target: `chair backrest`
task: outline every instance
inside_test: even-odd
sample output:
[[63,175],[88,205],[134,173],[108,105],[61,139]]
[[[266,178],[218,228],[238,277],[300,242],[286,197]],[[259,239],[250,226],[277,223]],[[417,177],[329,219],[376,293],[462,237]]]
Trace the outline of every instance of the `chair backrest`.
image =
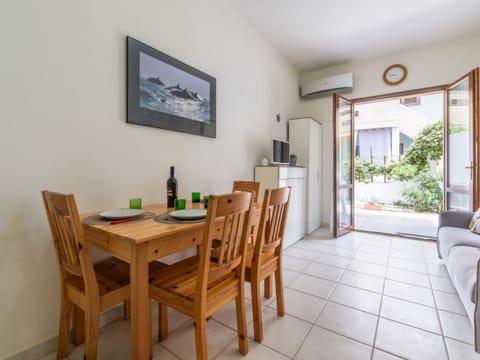
[[232,190],[233,192],[238,191],[247,191],[254,192],[254,197],[253,201],[256,203],[258,201],[258,197],[260,186],[260,182],[250,181],[233,180],[233,186]]
[[[209,200],[204,236],[203,241],[200,247],[199,272],[195,297],[199,297],[205,300],[210,271],[210,281],[213,277],[216,272],[220,277],[228,271],[235,270],[239,278],[243,281],[245,264],[246,247],[249,234],[253,204],[251,192],[237,192],[235,193],[220,195],[210,195]],[[224,218],[223,226],[220,237],[215,223],[217,218]],[[216,245],[215,250],[217,256],[212,259],[212,244],[215,240]]]
[[254,254],[252,262],[252,266],[259,265],[259,261],[262,253],[269,251],[274,251],[277,256],[281,254],[285,228],[291,189],[289,186],[284,188],[270,189],[265,190],[257,238],[255,244]]
[[84,236],[83,229],[76,204],[73,194],[62,194],[44,190],[42,194],[49,224],[57,256],[57,260],[59,265],[62,281],[71,276],[77,276],[83,278],[85,289],[87,296],[94,295],[98,295],[98,286],[89,252]]

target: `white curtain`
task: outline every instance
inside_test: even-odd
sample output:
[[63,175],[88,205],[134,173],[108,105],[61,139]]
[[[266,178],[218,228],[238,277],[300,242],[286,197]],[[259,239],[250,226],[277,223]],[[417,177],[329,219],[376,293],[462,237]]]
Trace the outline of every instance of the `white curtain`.
[[359,155],[361,159],[370,161],[373,157],[373,162],[380,165],[384,165],[384,156],[387,156],[387,163],[389,163],[392,157],[392,133],[391,128],[381,128],[377,129],[372,129],[358,130],[358,137]]

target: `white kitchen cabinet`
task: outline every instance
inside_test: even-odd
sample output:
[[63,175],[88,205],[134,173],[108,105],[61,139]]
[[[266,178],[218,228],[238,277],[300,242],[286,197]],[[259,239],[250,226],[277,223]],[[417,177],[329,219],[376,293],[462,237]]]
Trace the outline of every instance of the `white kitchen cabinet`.
[[265,189],[270,189],[289,186],[291,187],[290,199],[285,231],[283,245],[284,248],[299,240],[305,236],[305,183],[306,169],[302,167],[278,166],[254,166],[254,175],[255,181],[260,181],[260,187],[259,202],[263,201],[263,197]]
[[305,185],[306,189],[305,231],[308,235],[321,226],[321,153],[322,125],[311,118],[289,119],[289,131],[290,153],[297,155],[297,165],[305,167],[307,172]]

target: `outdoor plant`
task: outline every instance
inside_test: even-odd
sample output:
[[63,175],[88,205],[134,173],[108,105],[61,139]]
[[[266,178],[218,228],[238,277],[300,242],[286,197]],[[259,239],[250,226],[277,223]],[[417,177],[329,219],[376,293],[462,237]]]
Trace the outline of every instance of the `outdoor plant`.
[[426,169],[416,175],[413,180],[413,184],[409,186],[405,186],[402,190],[402,196],[406,199],[406,203],[415,208],[416,211],[425,212],[423,211],[439,212],[442,210],[443,198],[443,193],[441,181],[441,176],[430,169]]
[[421,131],[416,139],[406,152],[402,162],[405,164],[415,165],[421,170],[428,166],[428,160],[440,160],[443,155],[443,123],[440,121],[427,126]]
[[[401,162],[394,162],[387,166],[374,164],[370,164],[368,160],[362,160],[359,156],[355,157],[355,180],[364,183],[369,183],[371,176],[385,175],[388,179],[393,179],[399,181],[412,181],[413,185],[406,186],[402,191],[402,196],[406,199],[402,204],[407,204],[413,207],[418,211],[430,211],[439,212],[442,208],[443,196],[441,180],[441,176],[430,168],[430,161],[437,161],[441,159],[443,155],[443,122],[439,121],[425,127],[419,134],[414,142],[407,151]],[[455,131],[459,132],[463,130],[460,128]]]

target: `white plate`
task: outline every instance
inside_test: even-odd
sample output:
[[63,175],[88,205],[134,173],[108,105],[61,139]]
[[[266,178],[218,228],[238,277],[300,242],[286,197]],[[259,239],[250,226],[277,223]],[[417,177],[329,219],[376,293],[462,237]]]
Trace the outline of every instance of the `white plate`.
[[207,210],[203,209],[188,209],[184,210],[178,210],[174,211],[169,214],[172,217],[176,219],[183,220],[193,220],[202,219],[206,217]]
[[100,213],[99,215],[104,218],[109,220],[113,220],[131,218],[137,216],[138,216],[144,213],[144,211],[140,209],[118,209],[116,210],[108,210]]

